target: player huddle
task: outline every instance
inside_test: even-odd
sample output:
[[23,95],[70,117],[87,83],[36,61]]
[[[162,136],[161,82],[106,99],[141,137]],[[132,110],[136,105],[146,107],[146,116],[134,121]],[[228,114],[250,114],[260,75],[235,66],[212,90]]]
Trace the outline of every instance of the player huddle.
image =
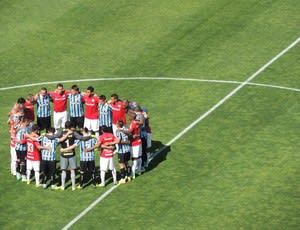
[[[11,172],[17,179],[30,184],[33,170],[36,186],[46,188],[51,184],[51,189],[65,190],[68,169],[70,173],[72,190],[76,190],[76,174],[77,164],[76,149],[79,149],[80,167],[80,180],[77,188],[81,190],[90,179],[93,187],[104,187],[106,172],[111,171],[114,184],[123,184],[135,178],[136,174],[142,173],[148,166],[149,151],[151,147],[151,129],[149,125],[149,118],[147,109],[134,102],[120,100],[117,94],[112,94],[108,102],[105,95],[96,95],[91,85],[84,92],[80,92],[78,85],[73,85],[70,90],[65,90],[62,84],[57,84],[56,89],[50,92],[43,86],[36,95],[29,94],[26,99],[20,97],[9,113],[8,123],[10,128],[11,141],[10,145],[11,161]],[[57,186],[56,175],[58,155],[60,162],[61,179],[60,186]],[[100,170],[99,180],[96,174],[95,159],[99,148]],[[114,161],[114,155],[118,155],[119,169],[119,181],[117,181],[117,173]],[[127,117],[130,124],[126,127]],[[51,108],[53,103],[53,112]],[[53,127],[51,124],[53,118]]]

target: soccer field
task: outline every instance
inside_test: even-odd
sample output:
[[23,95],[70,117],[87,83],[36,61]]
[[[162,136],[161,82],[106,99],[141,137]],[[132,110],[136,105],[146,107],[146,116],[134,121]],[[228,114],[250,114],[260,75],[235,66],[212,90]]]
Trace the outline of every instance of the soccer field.
[[[188,0],[182,1],[174,0],[126,1],[101,0],[45,1],[40,0],[24,1],[13,1],[5,0],[0,2],[0,136],[0,195],[0,229],[62,229],[67,226],[73,229],[285,229],[299,229],[300,201],[299,155],[300,89],[300,66],[299,1],[259,0],[216,0],[204,1]],[[149,170],[132,182],[115,187],[110,183],[104,188],[94,189],[90,186],[82,190],[72,191],[69,186],[65,191],[44,190],[18,181],[10,174],[9,136],[7,122],[7,114],[18,97],[37,92],[43,86],[53,90],[58,82],[63,82],[66,89],[76,82],[82,90],[92,85],[98,95],[118,93],[122,99],[134,100],[147,107],[150,112],[155,157],[151,162]],[[89,207],[89,211],[74,219]]]

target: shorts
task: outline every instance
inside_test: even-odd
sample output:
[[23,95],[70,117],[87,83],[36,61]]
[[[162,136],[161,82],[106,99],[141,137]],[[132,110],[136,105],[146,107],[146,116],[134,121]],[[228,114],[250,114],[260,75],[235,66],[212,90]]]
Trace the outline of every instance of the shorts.
[[141,157],[142,153],[142,146],[141,144],[137,146],[132,146],[131,149],[131,154],[132,158],[137,158]]
[[18,160],[21,162],[25,162],[27,153],[27,151],[24,151],[16,150],[17,157],[17,161]]
[[37,117],[37,125],[39,126],[40,130],[49,129],[51,126],[51,116],[47,117]]
[[131,156],[130,152],[126,152],[128,153],[118,153],[118,160],[120,164],[125,164],[129,161]]
[[69,169],[73,170],[76,169],[77,165],[76,167],[76,155],[68,158],[61,156],[60,157],[60,166],[61,170],[65,170]]
[[29,171],[34,170],[35,172],[39,172],[40,170],[40,161],[36,161],[28,160],[27,158],[26,165],[27,170],[31,170]]
[[93,160],[91,161],[80,161],[80,171],[84,172],[88,171],[91,172],[95,171],[95,161]]
[[113,157],[108,158],[102,157],[100,157],[100,170],[103,171],[107,172],[109,170],[114,170],[115,168]]
[[56,162],[55,160],[53,161],[42,160],[40,165],[40,169],[43,173],[44,171],[44,174],[49,175],[54,175],[56,170]]
[[93,130],[91,131],[97,132],[99,129],[99,120],[97,119],[92,119],[84,118],[84,127],[88,129],[89,130]]
[[81,117],[70,117],[70,120],[73,127],[75,128],[77,127],[81,129],[84,127],[84,118],[83,116]]
[[67,111],[62,111],[64,112],[53,112],[54,128],[57,129],[61,128],[65,128],[65,123],[67,120]]

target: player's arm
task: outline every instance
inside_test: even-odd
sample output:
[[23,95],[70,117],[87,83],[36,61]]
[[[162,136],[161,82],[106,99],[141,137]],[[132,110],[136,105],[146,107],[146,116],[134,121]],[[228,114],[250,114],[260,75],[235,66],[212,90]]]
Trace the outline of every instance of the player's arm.
[[93,147],[87,148],[84,149],[84,152],[89,152],[98,148],[102,145],[101,144],[100,142],[97,142]]
[[92,135],[86,136],[80,135],[78,132],[74,132],[74,137],[79,140],[82,141],[86,141],[94,137],[90,136]]
[[47,134],[45,135],[48,139],[52,140],[57,138],[61,138],[63,135],[62,136],[62,131],[60,130],[58,131],[57,132],[57,133],[51,135]]
[[62,148],[60,149],[61,153],[64,153],[69,152],[76,148],[77,146],[77,144],[74,144],[66,148]]
[[59,138],[59,142],[61,142],[65,141],[68,137],[69,135],[73,133],[73,131],[69,130],[68,131],[66,134]]

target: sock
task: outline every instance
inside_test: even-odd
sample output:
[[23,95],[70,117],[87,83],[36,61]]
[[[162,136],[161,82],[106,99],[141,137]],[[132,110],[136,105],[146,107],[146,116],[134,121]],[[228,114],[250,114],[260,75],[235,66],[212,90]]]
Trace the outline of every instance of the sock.
[[97,186],[96,185],[96,182],[95,171],[93,171],[91,175],[92,177],[93,185]]
[[100,171],[100,176],[102,185],[103,184],[105,184],[105,171]]
[[80,172],[80,186],[83,186],[84,180],[84,172]]
[[125,168],[122,168],[120,169],[121,179],[123,179],[125,178]]
[[127,165],[126,170],[127,176],[130,177],[131,175],[131,166]]
[[27,178],[26,176],[27,181],[30,181],[30,177],[31,171],[29,170],[27,170]]
[[71,177],[72,187],[75,187],[76,179],[75,170],[71,170]]
[[62,170],[61,179],[61,186],[64,187],[65,187],[66,173],[66,171],[64,170]]
[[139,160],[135,159],[134,159],[132,163],[132,176],[135,177],[136,167],[137,169],[137,164],[138,162],[137,161]]
[[39,185],[40,183],[40,172],[39,171],[35,171],[34,175],[35,174],[36,185]]
[[115,185],[117,181],[116,174],[116,169],[113,169],[112,172],[113,182]]
[[52,175],[51,176],[51,185],[55,185],[55,174],[54,174]]

